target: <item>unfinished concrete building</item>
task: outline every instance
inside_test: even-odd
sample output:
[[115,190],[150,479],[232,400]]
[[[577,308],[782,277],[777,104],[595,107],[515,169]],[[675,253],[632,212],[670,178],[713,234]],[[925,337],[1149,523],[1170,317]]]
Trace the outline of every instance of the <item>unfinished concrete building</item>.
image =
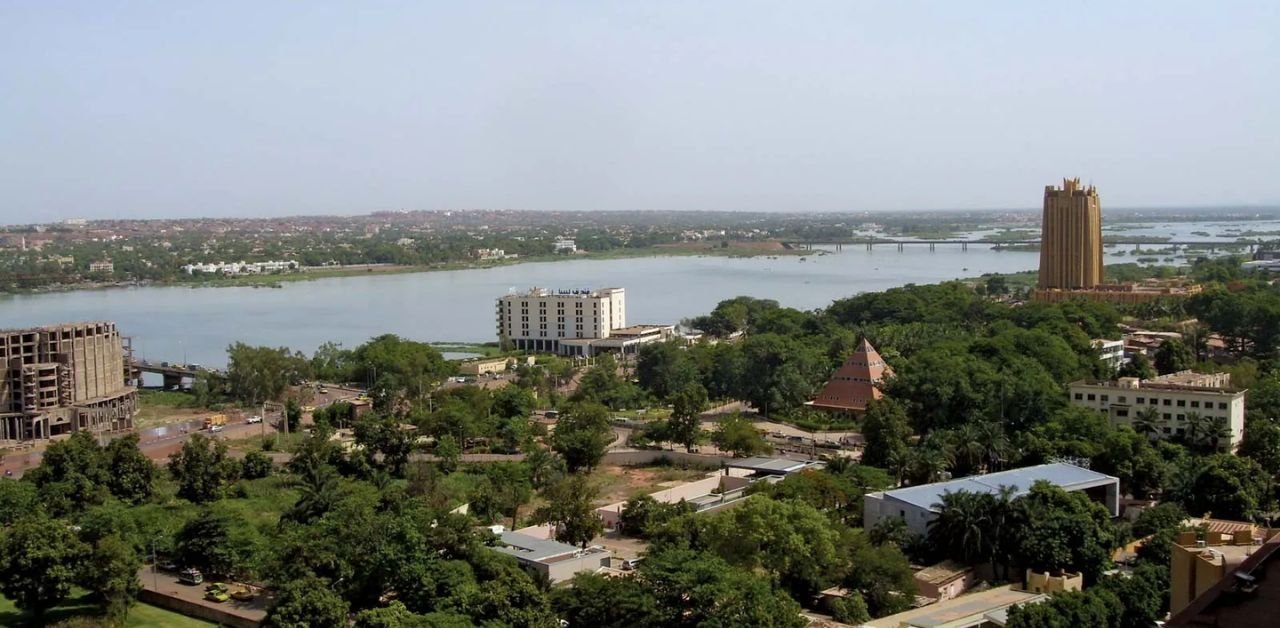
[[3,366],[3,375],[0,379],[0,440],[23,440],[44,439],[81,430],[104,432],[131,429],[137,409],[137,390],[126,384],[126,346],[113,322],[86,322],[19,330],[0,331],[0,362]]

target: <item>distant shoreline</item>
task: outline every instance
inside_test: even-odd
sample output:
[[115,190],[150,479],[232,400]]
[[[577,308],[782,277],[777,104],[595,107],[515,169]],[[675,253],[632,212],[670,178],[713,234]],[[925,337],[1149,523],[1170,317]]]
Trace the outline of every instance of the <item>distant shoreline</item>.
[[689,246],[670,246],[662,245],[641,249],[622,249],[566,255],[527,256],[495,260],[457,262],[428,266],[366,264],[330,267],[306,267],[299,271],[279,274],[251,275],[190,280],[124,282],[91,282],[25,290],[0,292],[0,296],[22,296],[142,287],[175,287],[206,288],[246,287],[279,288],[283,283],[309,281],[332,278],[488,269],[521,264],[589,260],[597,261],[635,258],[709,256],[739,258],[786,255],[787,256],[812,255],[817,252],[785,249],[778,241],[734,243],[728,247],[708,246],[704,248]]

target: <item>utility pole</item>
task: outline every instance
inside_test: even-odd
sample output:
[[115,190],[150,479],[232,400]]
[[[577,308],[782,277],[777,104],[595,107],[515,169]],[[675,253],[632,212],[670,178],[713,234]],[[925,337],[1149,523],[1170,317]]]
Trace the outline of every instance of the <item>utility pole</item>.
[[159,591],[158,582],[158,557],[156,552],[155,537],[153,536],[151,540],[152,552],[152,562],[153,584],[153,589],[158,592]]

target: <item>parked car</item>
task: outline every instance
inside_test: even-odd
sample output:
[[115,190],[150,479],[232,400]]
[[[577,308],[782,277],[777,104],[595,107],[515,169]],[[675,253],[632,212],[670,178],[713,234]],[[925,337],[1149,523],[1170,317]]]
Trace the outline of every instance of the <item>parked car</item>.
[[246,586],[241,586],[230,592],[230,597],[236,600],[244,602],[253,600],[258,595],[252,589]]
[[328,394],[329,391],[327,387],[322,387],[318,388],[318,393],[324,395],[324,394]]
[[207,600],[220,603],[228,601],[230,598],[226,585],[222,583],[215,583],[207,586],[204,598]]
[[636,569],[644,558],[638,557],[625,560],[622,565],[622,571],[632,571]]
[[251,424],[255,424],[263,422],[263,417],[260,415],[252,415],[247,418],[246,423]]
[[193,568],[182,569],[179,575],[179,582],[190,585],[199,585],[204,581],[202,573],[198,570]]

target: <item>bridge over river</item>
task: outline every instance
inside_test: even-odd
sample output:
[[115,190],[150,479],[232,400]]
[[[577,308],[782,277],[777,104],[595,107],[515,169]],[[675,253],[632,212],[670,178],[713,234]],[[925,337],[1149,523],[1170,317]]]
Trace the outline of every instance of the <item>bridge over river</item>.
[[[834,246],[838,252],[845,246],[864,246],[869,252],[876,246],[896,246],[900,252],[907,246],[927,245],[931,251],[940,245],[957,245],[967,252],[969,245],[991,246],[995,250],[1011,246],[1040,245],[1041,239],[1018,240],[985,238],[967,239],[918,239],[850,238],[848,239],[822,239],[782,241],[784,247],[795,250],[811,250],[816,246]],[[1247,247],[1251,254],[1262,241],[1186,240],[1126,238],[1122,240],[1113,240],[1103,237],[1103,245],[1134,245],[1136,250],[1146,246],[1172,247],[1175,253],[1180,248],[1199,248],[1214,251],[1218,249],[1240,248]]]
[[125,362],[126,376],[127,380],[140,383],[144,372],[163,376],[163,386],[166,390],[180,387],[184,381],[192,381],[201,372],[207,372],[213,374],[221,374],[221,370],[205,368],[197,364],[185,364],[156,361],[140,358],[127,358]]

